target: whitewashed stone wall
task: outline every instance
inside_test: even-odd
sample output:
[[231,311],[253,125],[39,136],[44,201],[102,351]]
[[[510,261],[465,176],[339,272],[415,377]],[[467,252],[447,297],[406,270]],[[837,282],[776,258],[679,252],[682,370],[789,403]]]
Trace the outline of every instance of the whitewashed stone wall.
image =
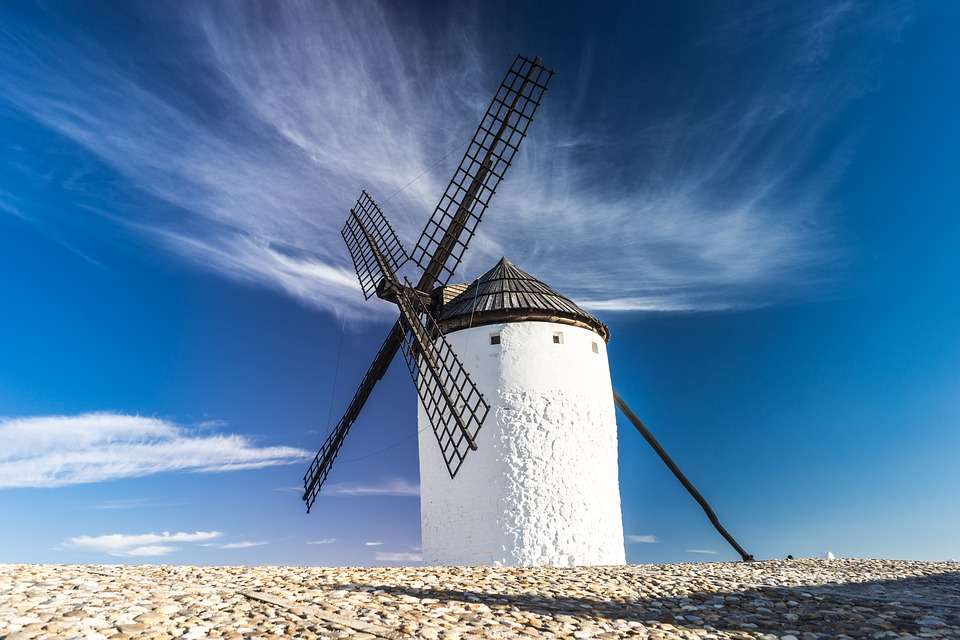
[[[451,481],[421,406],[419,410],[422,538],[424,561],[429,564],[580,565],[625,563],[618,479],[616,424],[606,345],[596,333],[582,328],[544,322],[523,322],[476,327],[451,333],[447,337],[492,408],[478,436],[478,450],[470,452],[456,478]],[[491,346],[489,337],[499,332],[502,344]],[[562,333],[563,344],[554,344],[553,334]]]

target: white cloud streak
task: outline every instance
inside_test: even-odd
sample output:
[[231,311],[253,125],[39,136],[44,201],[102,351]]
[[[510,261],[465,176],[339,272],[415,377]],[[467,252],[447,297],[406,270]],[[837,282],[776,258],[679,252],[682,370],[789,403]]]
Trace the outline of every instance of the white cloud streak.
[[378,552],[375,557],[376,561],[387,562],[422,562],[422,554],[413,552]]
[[396,479],[375,483],[332,483],[325,488],[324,494],[330,496],[391,496],[412,497],[419,496],[420,488],[418,484],[411,483],[402,479]]
[[380,546],[384,544],[382,541],[367,541],[363,543],[366,546]]
[[719,553],[716,550],[704,549],[687,549],[686,552],[689,553],[694,554],[715,555]]
[[177,547],[162,545],[149,545],[147,546],[135,547],[130,549],[123,553],[115,553],[110,555],[118,555],[132,557],[146,557],[167,555],[180,549]]
[[108,500],[97,503],[88,508],[98,510],[124,510],[142,508],[158,508],[175,506],[174,504],[157,502],[148,498],[134,498],[130,499],[124,499]]
[[628,534],[624,536],[627,543],[656,543],[659,541],[655,535],[646,535]]
[[244,549],[262,546],[269,544],[267,541],[240,541],[218,545],[217,548],[227,550]]
[[320,539],[311,541],[307,541],[307,544],[312,545],[322,545],[331,544],[336,542],[336,538],[324,538]]
[[[195,47],[178,52],[204,96],[158,85],[117,62],[93,40],[55,38],[46,34],[0,31],[0,52],[9,62],[0,71],[6,99],[37,120],[82,145],[151,196],[170,205],[171,211],[149,216],[107,203],[113,216],[200,265],[237,279],[271,286],[320,308],[354,319],[369,317],[338,232],[347,209],[364,186],[381,202],[407,246],[411,247],[461,154],[507,59],[485,59],[465,31],[463,11],[446,35],[437,30],[428,37],[390,18],[389,8],[372,3],[270,5],[269,11],[249,2],[241,5],[194,4],[184,7],[183,25]],[[491,211],[462,268],[467,278],[490,266],[502,253],[590,307],[602,310],[701,310],[751,306],[803,294],[839,256],[829,221],[829,191],[844,168],[843,154],[838,151],[809,171],[807,166],[819,137],[842,107],[864,91],[857,64],[848,65],[844,79],[819,72],[840,39],[868,23],[863,14],[843,7],[826,15],[793,12],[778,41],[790,51],[747,89],[705,109],[697,94],[663,114],[624,128],[631,112],[598,111],[591,82],[599,70],[590,57],[558,78]],[[700,46],[736,39],[776,13],[768,12],[734,24],[720,25]],[[579,256],[576,269],[568,268],[569,255]],[[568,83],[562,103],[554,94]],[[623,158],[612,172],[611,158]],[[387,197],[409,184],[394,200]]]
[[0,191],[0,211],[18,218],[26,220],[26,216],[22,212],[19,207],[15,206],[10,200],[10,196],[2,191]]
[[103,553],[119,557],[142,557],[167,555],[180,549],[171,543],[192,543],[203,542],[223,536],[221,532],[213,531],[197,531],[192,533],[184,532],[172,533],[168,532],[140,534],[111,534],[96,536],[80,536],[71,538],[63,545],[68,548]]
[[161,419],[113,413],[91,413],[72,416],[39,416],[19,418],[0,418],[0,488],[54,487],[142,476],[171,471],[224,472],[296,463],[309,457],[309,453],[300,449],[279,446],[259,447],[243,435],[197,434],[188,429]]
[[303,486],[286,486],[284,487],[278,487],[273,490],[275,491],[290,494],[301,495],[303,492]]

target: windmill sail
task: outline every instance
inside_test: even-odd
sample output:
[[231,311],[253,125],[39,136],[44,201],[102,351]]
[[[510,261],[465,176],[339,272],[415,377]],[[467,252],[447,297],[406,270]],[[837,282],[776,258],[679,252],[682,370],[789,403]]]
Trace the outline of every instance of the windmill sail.
[[424,270],[427,287],[446,284],[453,276],[484,212],[527,132],[553,73],[542,65],[539,58],[529,59],[518,55],[492,100],[466,152],[417,243],[411,258]]
[[476,449],[476,438],[489,410],[489,406],[463,366],[459,358],[441,332],[418,294],[408,288],[400,295],[401,314],[407,329],[403,344],[403,354],[423,407],[433,430],[451,478],[455,476],[469,450]]
[[489,408],[457,356],[439,330],[423,300],[428,297],[407,284],[403,286],[398,280],[386,251],[400,244],[390,245],[390,238],[382,232],[384,227],[371,232],[370,223],[381,223],[389,227],[381,212],[364,191],[355,209],[351,211],[346,228],[352,225],[358,253],[369,257],[367,273],[368,281],[374,281],[374,274],[380,273],[382,282],[376,287],[381,294],[397,303],[405,330],[403,352],[412,378],[437,439],[451,478],[455,475],[469,449],[476,449],[475,439]]
[[[454,477],[469,449],[476,449],[475,438],[490,408],[470,378],[455,352],[443,336],[423,301],[425,294],[408,285],[402,287],[393,269],[396,259],[385,253],[401,246],[385,230],[392,231],[382,213],[364,191],[345,226],[356,240],[356,252],[365,257],[366,282],[376,282],[375,274],[380,273],[382,282],[374,287],[399,306],[401,321],[406,330],[404,338],[404,356],[422,403],[436,436],[450,476]],[[331,441],[331,448],[338,447],[337,441]],[[372,231],[370,224],[381,225]]]
[[347,435],[375,384],[386,372],[401,342],[403,331],[398,320],[391,332],[387,337],[367,371],[347,410],[334,429],[328,436],[309,467],[304,477],[304,490],[303,499],[306,503],[309,512],[330,472],[334,461],[338,454]]
[[409,258],[387,218],[365,190],[358,199],[341,231],[342,236],[351,255],[365,298],[369,299],[374,294],[381,279],[388,275],[381,266],[373,247],[377,247],[390,272],[396,272]]
[[516,57],[491,102],[459,166],[419,240],[413,256],[423,271],[414,289],[401,287],[394,273],[410,259],[381,210],[364,190],[342,229],[365,299],[377,293],[401,306],[401,317],[396,321],[366,373],[341,420],[327,438],[304,477],[304,498],[309,512],[350,429],[377,382],[385,373],[401,345],[451,476],[455,476],[489,409],[448,343],[443,339],[419,296],[429,294],[436,283],[446,284],[457,268],[483,214],[527,132],[553,72],[543,66],[539,58]]
[[[475,439],[489,408],[453,350],[443,337],[416,290],[398,282],[394,269],[405,262],[406,254],[382,212],[365,190],[351,210],[342,232],[352,255],[364,294],[393,292],[391,297],[401,309],[400,325],[405,359],[436,436],[451,478],[455,475],[469,449],[476,448]],[[373,386],[386,371],[399,343],[396,325],[375,358],[347,411],[322,445],[304,478],[304,497],[309,511],[326,479],[350,429]]]

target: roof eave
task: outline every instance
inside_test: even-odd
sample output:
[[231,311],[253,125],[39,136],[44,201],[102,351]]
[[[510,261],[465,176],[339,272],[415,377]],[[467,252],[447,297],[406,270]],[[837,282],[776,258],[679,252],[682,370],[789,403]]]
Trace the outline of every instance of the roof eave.
[[479,311],[473,314],[464,314],[438,320],[438,325],[444,334],[475,327],[488,325],[521,322],[549,322],[588,329],[599,335],[605,342],[609,342],[610,334],[608,327],[602,321],[591,322],[574,314],[555,313],[537,309],[500,309],[487,311]]

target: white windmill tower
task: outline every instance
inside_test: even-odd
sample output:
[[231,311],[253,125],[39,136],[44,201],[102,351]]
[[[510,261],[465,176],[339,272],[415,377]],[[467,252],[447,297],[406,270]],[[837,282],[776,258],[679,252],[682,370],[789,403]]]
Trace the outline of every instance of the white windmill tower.
[[[397,304],[400,314],[339,422],[328,436],[305,475],[303,499],[311,509],[352,426],[375,385],[401,348],[419,397],[420,442],[421,512],[424,560],[447,564],[623,564],[624,553],[617,468],[616,403],[708,514],[712,523],[745,560],[751,558],[720,525],[711,509],[611,386],[606,350],[607,328],[602,322],[505,259],[470,285],[449,285],[482,216],[527,132],[553,73],[538,60],[517,56],[494,96],[462,160],[410,257],[379,207],[364,190],[342,229],[366,299],[374,295]],[[423,269],[415,285],[398,277],[397,271],[411,260]]]
[[470,455],[452,483],[445,467],[459,464],[454,448],[446,458],[427,426],[430,420],[422,408],[419,413],[422,545],[427,564],[611,565],[625,563],[618,477],[617,430],[611,380],[606,351],[607,327],[593,315],[504,259],[471,284],[442,287],[435,294],[438,325],[492,408],[477,439],[478,450]]

